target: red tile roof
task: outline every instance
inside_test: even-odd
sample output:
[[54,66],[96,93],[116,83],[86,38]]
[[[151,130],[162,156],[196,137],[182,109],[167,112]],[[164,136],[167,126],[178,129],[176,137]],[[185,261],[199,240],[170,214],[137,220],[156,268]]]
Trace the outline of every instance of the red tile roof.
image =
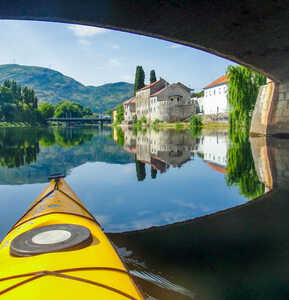
[[227,174],[227,169],[217,165],[213,163],[207,162],[206,162],[209,167],[218,172],[225,174]]
[[128,104],[134,102],[135,98],[136,97],[131,97],[133,98],[130,98],[123,102],[123,104]]
[[192,89],[188,87],[180,82],[178,82],[177,85],[179,85],[183,88],[189,92],[192,90]]
[[172,84],[165,87],[159,90],[150,96],[152,97],[157,95],[170,86],[172,86],[177,85],[181,87],[189,92],[192,90],[183,84],[179,82],[177,83],[172,83]]
[[204,89],[208,88],[228,82],[228,78],[227,75],[224,75],[220,77],[208,85],[204,87]]
[[152,97],[157,95],[161,92],[167,88],[168,87],[165,87],[159,90],[150,96]]
[[160,82],[161,78],[160,80],[154,82],[150,84],[145,86],[146,87],[144,87],[139,90],[144,90],[151,87]]

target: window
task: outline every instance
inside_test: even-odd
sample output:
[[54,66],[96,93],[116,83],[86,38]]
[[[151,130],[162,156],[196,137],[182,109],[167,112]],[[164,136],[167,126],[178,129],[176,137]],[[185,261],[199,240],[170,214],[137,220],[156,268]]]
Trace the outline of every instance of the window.
[[173,98],[169,99],[172,101],[173,101]]

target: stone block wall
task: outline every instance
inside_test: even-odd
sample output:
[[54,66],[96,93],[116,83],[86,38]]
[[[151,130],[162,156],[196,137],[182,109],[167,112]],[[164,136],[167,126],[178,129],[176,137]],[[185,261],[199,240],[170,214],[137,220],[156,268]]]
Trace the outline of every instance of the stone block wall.
[[268,124],[267,134],[271,135],[280,134],[284,134],[289,135],[289,82],[287,83],[279,84],[278,89],[278,98],[277,102],[276,100],[272,102],[272,106],[269,117]]
[[147,115],[149,112],[150,90],[151,89],[144,89],[146,90],[139,91],[137,92],[136,97],[136,113],[138,120],[142,118],[143,117],[147,117]]
[[289,176],[289,139],[282,139],[275,137],[269,137],[263,136],[261,137],[250,137],[251,148],[253,156],[255,167],[260,181],[264,183],[266,187],[266,191],[273,189],[277,189],[288,190],[289,188],[288,184]]
[[253,113],[252,118],[250,133],[252,135],[275,135],[282,134],[289,135],[289,82],[280,84],[269,81],[265,86],[260,87],[255,108]]

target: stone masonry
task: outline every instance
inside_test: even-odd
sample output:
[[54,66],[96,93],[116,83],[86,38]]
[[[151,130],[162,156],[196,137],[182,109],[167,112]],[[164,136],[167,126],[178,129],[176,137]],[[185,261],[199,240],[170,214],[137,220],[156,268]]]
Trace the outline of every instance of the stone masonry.
[[288,121],[289,117],[289,83],[283,83],[281,84],[268,81],[268,83],[260,88],[255,108],[253,113],[250,133],[253,135],[269,135],[282,134],[289,135],[289,125]]
[[175,122],[182,121],[186,119],[195,113],[195,105],[193,100],[191,100],[189,88],[180,83],[176,83],[170,84],[161,78],[160,80],[137,91],[135,98],[136,106],[136,113],[138,120],[144,117],[150,122],[155,120],[159,120],[169,122]]

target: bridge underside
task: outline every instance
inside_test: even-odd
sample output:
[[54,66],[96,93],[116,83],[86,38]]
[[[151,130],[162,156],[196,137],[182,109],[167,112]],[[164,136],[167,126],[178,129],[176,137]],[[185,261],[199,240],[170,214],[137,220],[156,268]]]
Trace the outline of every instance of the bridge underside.
[[218,1],[204,0],[200,1],[182,0],[121,0],[103,0],[95,1],[89,0],[77,1],[53,0],[49,1],[41,0],[30,0],[24,1],[17,0],[13,1],[0,1],[0,19],[20,19],[65,22],[99,26],[146,35],[172,41],[200,49],[224,57],[261,72],[276,82],[284,84],[289,81],[289,71],[288,10],[289,0],[261,1],[256,0],[246,1]]

